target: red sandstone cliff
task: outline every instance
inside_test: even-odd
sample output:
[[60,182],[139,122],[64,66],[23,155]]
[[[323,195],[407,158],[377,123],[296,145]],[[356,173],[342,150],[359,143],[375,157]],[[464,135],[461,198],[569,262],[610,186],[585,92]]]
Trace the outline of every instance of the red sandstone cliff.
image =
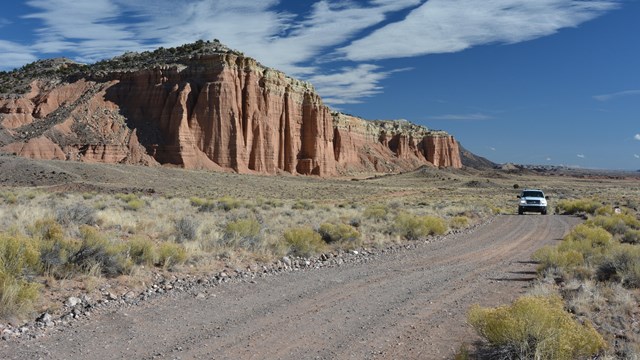
[[141,164],[146,165],[168,164],[187,168],[228,169],[243,173],[277,174],[281,172],[330,176],[343,172],[360,171],[393,172],[412,169],[425,164],[449,167],[461,167],[458,144],[451,136],[402,121],[368,121],[340,114],[331,114],[311,85],[262,66],[252,59],[230,51],[193,55],[180,63],[138,69],[95,72],[63,81],[36,77],[30,84],[30,91],[20,96],[0,96],[0,151],[41,159],[60,159],[96,162]]

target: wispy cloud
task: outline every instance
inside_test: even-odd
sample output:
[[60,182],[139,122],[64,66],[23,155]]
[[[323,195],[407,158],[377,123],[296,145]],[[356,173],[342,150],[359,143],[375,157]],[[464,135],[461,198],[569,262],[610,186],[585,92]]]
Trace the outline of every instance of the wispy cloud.
[[493,117],[482,113],[471,113],[469,114],[446,114],[442,115],[432,116],[427,119],[432,120],[469,120],[473,121],[484,120],[488,120],[493,119]]
[[634,156],[636,159],[640,159],[640,155],[636,154],[634,154]]
[[[312,82],[328,104],[353,103],[383,91],[382,81],[398,70],[371,63],[376,59],[403,58],[435,53],[453,52],[488,43],[516,43],[552,34],[562,28],[576,26],[617,7],[618,0],[541,0],[525,2],[518,0],[376,0],[365,1],[316,0],[306,13],[295,14],[280,10],[281,0],[141,0],[133,2],[126,0],[27,0],[26,4],[35,10],[24,18],[42,22],[35,30],[35,43],[20,46],[6,41],[0,43],[0,67],[8,69],[36,59],[34,54],[51,54],[70,53],[76,60],[90,62],[120,54],[125,51],[145,51],[161,46],[171,47],[201,39],[219,39],[228,46],[241,51],[267,65]],[[451,114],[436,118],[447,120],[485,120],[491,117],[481,114]],[[409,12],[402,20],[390,23],[391,16],[402,12]],[[332,72],[322,72],[336,63]]]
[[583,159],[586,157],[584,154],[577,154],[577,157]]
[[11,21],[9,20],[4,18],[0,18],[0,28],[1,28],[10,24],[11,24]]
[[308,78],[309,81],[327,94],[322,100],[332,104],[340,104],[359,103],[361,98],[372,96],[382,91],[382,87],[378,84],[394,72],[410,70],[408,69],[401,69],[384,72],[380,70],[379,66],[368,64],[362,64],[355,67],[344,67],[337,72],[325,75],[315,75]]
[[492,151],[496,151],[496,148],[494,147],[490,147],[488,148]]
[[628,91],[623,91],[612,93],[607,94],[595,95],[592,97],[596,100],[603,102],[611,100],[622,97],[638,95],[640,95],[640,90],[626,90]]
[[640,141],[640,133],[639,133],[635,135],[634,138],[636,140]]
[[30,62],[34,62],[37,58],[29,48],[16,43],[2,40],[0,40],[0,64],[8,69],[16,68]]
[[512,44],[545,36],[552,34],[563,28],[576,26],[620,6],[617,0],[540,0],[532,1],[510,0],[487,0],[480,2],[476,0],[430,0],[414,10],[403,20],[383,27],[364,38],[355,41],[341,49],[348,59],[359,61],[363,60],[397,58],[439,53],[457,52],[474,46],[492,43],[501,43]]

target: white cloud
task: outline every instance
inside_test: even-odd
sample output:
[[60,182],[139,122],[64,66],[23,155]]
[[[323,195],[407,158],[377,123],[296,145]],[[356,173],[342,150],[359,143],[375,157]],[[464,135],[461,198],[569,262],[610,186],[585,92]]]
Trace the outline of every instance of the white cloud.
[[494,147],[490,147],[488,148],[492,151],[496,151],[496,148]]
[[583,154],[577,154],[577,157],[583,159],[585,158],[585,155]]
[[636,154],[634,154],[634,156],[636,159],[640,159],[640,155]]
[[10,24],[11,24],[11,21],[9,20],[4,18],[0,18],[0,28],[1,28]]
[[529,40],[552,34],[563,28],[576,26],[618,7],[618,1],[612,0],[537,0],[533,1],[511,0],[485,0],[481,2],[474,0],[429,0],[413,11],[403,20],[386,26],[375,31],[369,36],[355,41],[341,49],[347,58],[356,61],[408,57],[428,54],[457,52],[478,45],[497,43],[511,44]]
[[469,114],[447,114],[429,117],[430,120],[488,120],[494,117],[484,114],[480,113],[471,113]]
[[592,97],[596,100],[603,102],[615,99],[621,97],[637,95],[640,95],[640,90],[626,90],[628,91],[623,91],[612,93],[607,94],[595,95]]
[[546,161],[551,161],[552,160],[549,156],[548,158],[547,156]]
[[326,75],[315,75],[308,78],[309,81],[317,87],[319,93],[323,96],[323,100],[328,103],[335,104],[343,104],[358,103],[361,98],[372,96],[382,91],[382,87],[378,83],[394,72],[406,70],[408,69],[395,70],[386,72],[380,70],[379,66],[368,64],[362,64],[355,67],[345,67],[334,73]]
[[19,67],[27,63],[35,61],[37,58],[29,48],[9,41],[0,40],[0,70],[4,69],[9,70],[14,68]]
[[635,135],[634,138],[636,140],[640,141],[640,133],[639,133]]
[[[34,30],[37,37],[35,43],[12,52],[0,54],[0,66],[19,65],[35,60],[34,53],[47,54],[72,53],[78,61],[90,62],[118,55],[126,51],[145,51],[161,46],[171,47],[201,39],[218,39],[232,48],[242,51],[266,65],[312,82],[328,104],[353,103],[382,91],[381,81],[397,71],[370,64],[367,60],[423,55],[431,53],[459,51],[472,46],[489,43],[515,43],[551,34],[564,27],[576,26],[616,7],[618,2],[614,0],[540,0],[525,2],[518,0],[382,0],[359,1],[345,0],[315,0],[307,13],[295,14],[277,9],[283,0],[91,0],[27,0],[26,4],[35,9],[26,18],[43,22]],[[451,114],[441,117],[446,120],[485,120],[491,117],[481,114]],[[409,10],[409,15],[401,21],[388,24],[390,15]],[[334,62],[339,70],[322,74],[323,65]],[[346,59],[354,62],[338,62]]]

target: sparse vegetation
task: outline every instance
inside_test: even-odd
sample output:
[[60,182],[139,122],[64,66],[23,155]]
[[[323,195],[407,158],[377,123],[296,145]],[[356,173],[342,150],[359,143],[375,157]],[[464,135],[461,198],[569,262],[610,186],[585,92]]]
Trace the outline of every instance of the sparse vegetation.
[[447,230],[447,224],[443,219],[432,216],[419,216],[407,213],[400,213],[395,219],[393,227],[396,233],[409,240],[416,240],[431,235],[443,235]]
[[487,340],[491,349],[490,358],[495,359],[546,359],[567,360],[590,357],[597,354],[606,347],[605,341],[589,322],[581,324],[564,310],[562,300],[558,297],[540,297],[526,296],[518,299],[510,306],[504,306],[496,308],[484,308],[477,306],[472,307],[468,316],[469,322],[480,335]]

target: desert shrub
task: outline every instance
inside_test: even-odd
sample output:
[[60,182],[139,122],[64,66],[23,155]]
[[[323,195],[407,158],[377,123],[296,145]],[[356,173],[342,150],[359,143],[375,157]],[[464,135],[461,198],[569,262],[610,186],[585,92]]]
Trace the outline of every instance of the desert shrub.
[[136,200],[140,198],[135,194],[131,193],[124,194],[122,193],[117,193],[119,194],[114,195],[115,198],[122,201],[122,202],[126,203],[132,200]]
[[225,211],[228,211],[242,207],[244,205],[242,201],[228,196],[226,196],[217,200],[217,207]]
[[179,244],[185,241],[191,241],[196,239],[199,226],[199,223],[191,217],[186,217],[186,216],[179,219],[175,222],[175,230],[176,240]]
[[605,255],[604,259],[599,263],[596,274],[599,281],[613,281],[621,283],[624,286],[630,288],[640,288],[640,247],[634,245],[622,244],[616,247]]
[[377,221],[384,220],[389,212],[389,207],[383,204],[376,204],[368,207],[364,209],[363,215],[365,218],[370,219]]
[[31,234],[34,236],[44,240],[61,240],[64,235],[62,226],[53,219],[43,219],[35,221],[35,223],[30,229]]
[[337,242],[343,242],[351,244],[355,244],[360,240],[361,234],[353,227],[349,225],[340,223],[341,224],[324,223],[320,225],[318,232],[321,236],[324,241],[328,243]]
[[73,205],[57,208],[55,214],[56,220],[59,224],[66,225],[74,224],[81,225],[94,225],[96,221],[95,209],[79,202]]
[[627,230],[622,236],[620,240],[623,243],[636,244],[640,244],[640,230],[627,229]]
[[413,240],[425,237],[429,235],[437,235],[444,234],[447,230],[447,224],[443,219],[431,216],[418,216],[407,213],[400,213],[395,219],[393,227],[395,232],[409,240]]
[[468,320],[479,335],[486,339],[493,353],[491,358],[500,359],[556,359],[560,360],[594,356],[605,348],[606,344],[601,336],[590,323],[581,324],[571,317],[569,313],[564,310],[562,300],[558,297],[542,297],[526,296],[518,299],[510,306],[503,306],[496,308],[482,308],[475,304],[468,313]]
[[144,265],[151,266],[159,262],[159,258],[158,251],[155,245],[152,240],[140,237],[134,237],[127,242],[129,255],[134,263],[140,265]]
[[614,214],[616,215],[602,216],[604,215],[597,216],[587,221],[587,225],[588,224],[604,228],[606,230],[610,233],[616,235],[622,235],[626,233],[627,229],[640,229],[640,222],[633,215],[629,214]]
[[25,279],[25,275],[39,271],[40,267],[39,258],[39,254],[36,241],[33,239],[14,235],[0,234],[0,316],[4,317],[7,316],[22,315],[30,311],[39,295],[39,284],[29,282]]
[[261,226],[257,220],[253,219],[238,219],[240,220],[231,221],[226,224],[223,230],[224,235],[223,237],[226,244],[248,248],[255,247],[259,242]]
[[101,236],[96,229],[88,226],[83,226],[79,229],[82,235],[81,243],[77,251],[69,257],[69,262],[75,265],[81,271],[88,271],[98,265],[102,273],[108,276],[114,276],[124,274],[130,266],[126,254],[127,248],[122,244],[116,244]]
[[564,251],[559,251],[557,247],[545,246],[535,251],[532,258],[540,264],[538,269],[541,273],[548,269],[565,269],[569,270],[584,264],[584,258],[581,252],[571,249]]
[[4,202],[11,205],[16,204],[18,200],[17,196],[13,193],[7,192],[2,192],[4,193],[0,193],[0,199],[4,200]]
[[284,232],[284,240],[290,249],[290,253],[299,256],[310,256],[325,251],[327,247],[326,243],[322,239],[321,235],[309,227],[301,227],[299,228],[295,228],[289,229]]
[[134,199],[129,201],[125,204],[125,208],[126,210],[137,211],[143,207],[145,206],[145,202],[143,200],[139,199]]
[[562,200],[558,201],[557,206],[561,213],[568,214],[586,213],[590,214],[594,214],[597,209],[602,205],[598,201],[591,199],[578,199],[576,200]]
[[568,234],[560,245],[560,250],[568,249],[572,247],[580,249],[587,255],[592,255],[596,249],[600,253],[606,248],[610,246],[613,238],[611,234],[602,228],[590,226],[585,224],[581,224],[577,226]]
[[163,242],[158,249],[158,265],[168,268],[176,265],[184,263],[187,259],[187,254],[186,249],[179,244],[167,242]]
[[77,253],[80,249],[81,242],[73,240],[60,238],[61,239],[47,240],[43,241],[40,247],[40,260],[42,264],[44,273],[57,278],[65,278],[74,273],[75,269],[74,263],[70,262],[70,258],[73,254]]
[[456,216],[449,220],[449,227],[455,229],[460,229],[467,228],[469,225],[469,218],[465,216]]
[[200,198],[196,197],[191,197],[190,200],[191,205],[198,208],[198,210],[203,212],[215,210],[218,206],[217,202],[213,201],[214,200]]
[[292,204],[291,208],[295,210],[311,210],[315,208],[314,204],[311,203],[311,202],[304,200],[298,200],[293,204]]
[[124,208],[127,210],[136,211],[142,208],[145,204],[145,202],[139,198],[136,194],[132,194],[130,193],[128,194],[116,194],[115,197],[125,203]]

